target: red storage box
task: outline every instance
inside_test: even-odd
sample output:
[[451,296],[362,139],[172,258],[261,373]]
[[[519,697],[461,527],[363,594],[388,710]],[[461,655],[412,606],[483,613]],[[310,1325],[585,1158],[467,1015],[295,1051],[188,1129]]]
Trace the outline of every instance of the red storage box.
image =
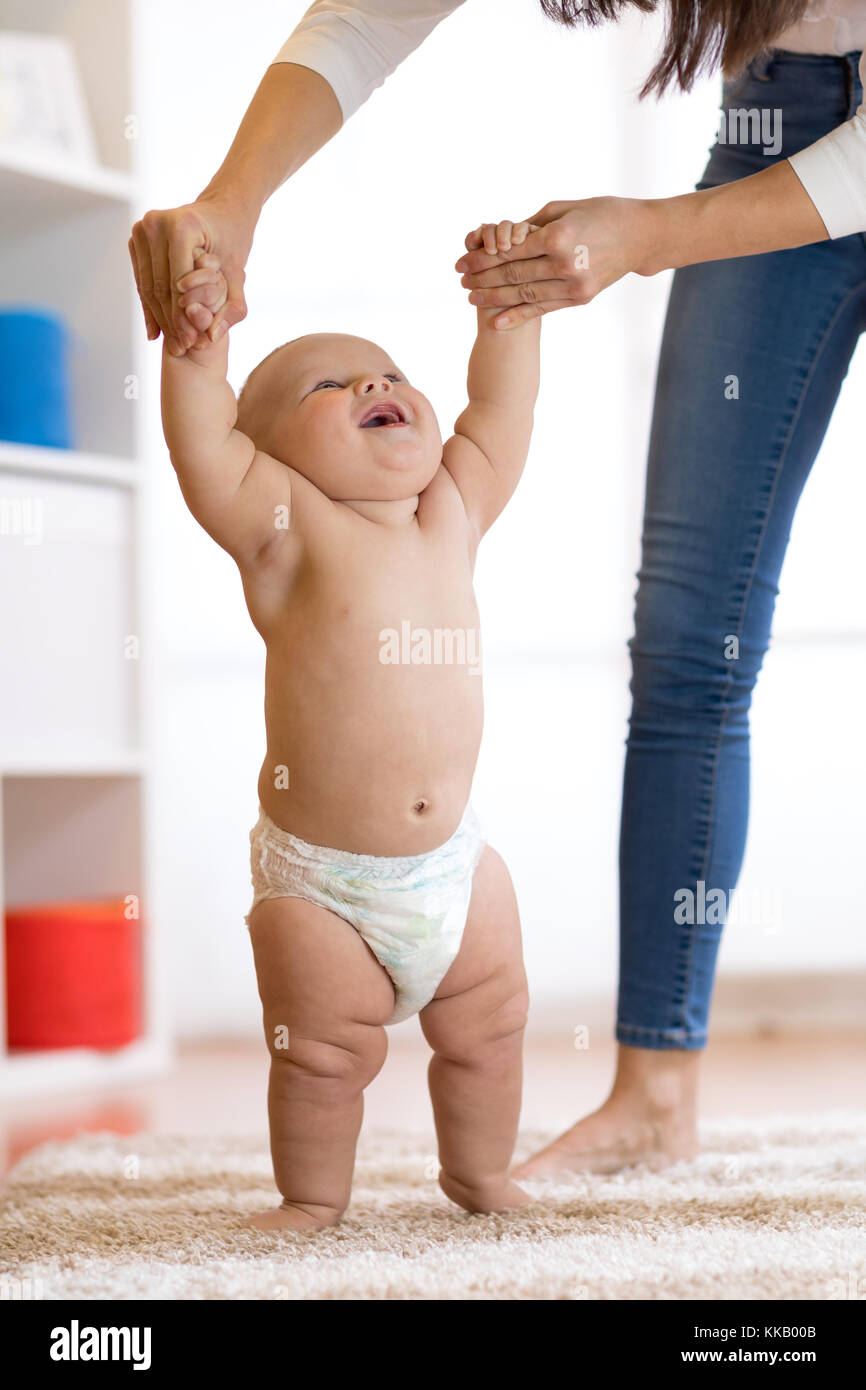
[[8,1044],[10,1048],[120,1047],[141,1035],[141,960],[140,921],[126,918],[127,902],[121,899],[19,905],[6,911],[6,965]]

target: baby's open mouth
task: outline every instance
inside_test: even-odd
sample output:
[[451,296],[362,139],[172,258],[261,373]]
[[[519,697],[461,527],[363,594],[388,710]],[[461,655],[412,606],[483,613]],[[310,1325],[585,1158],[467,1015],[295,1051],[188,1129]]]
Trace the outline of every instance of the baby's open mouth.
[[389,402],[375,404],[368,409],[362,417],[360,423],[360,428],[375,428],[393,426],[406,425],[407,421],[403,409],[395,403]]

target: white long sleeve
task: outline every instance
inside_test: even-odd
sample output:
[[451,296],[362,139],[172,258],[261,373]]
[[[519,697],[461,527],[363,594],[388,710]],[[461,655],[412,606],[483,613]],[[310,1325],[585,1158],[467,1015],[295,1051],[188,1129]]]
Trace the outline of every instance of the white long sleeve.
[[[788,159],[822,219],[831,239],[866,231],[866,98],[851,119]],[[866,51],[861,56],[859,68],[861,80],[866,91]]]
[[465,0],[365,0],[357,4],[342,3],[338,0],[315,0],[273,61],[295,63],[318,72],[334,90],[345,121],[356,111],[410,53],[416,49],[440,22],[462,4]]

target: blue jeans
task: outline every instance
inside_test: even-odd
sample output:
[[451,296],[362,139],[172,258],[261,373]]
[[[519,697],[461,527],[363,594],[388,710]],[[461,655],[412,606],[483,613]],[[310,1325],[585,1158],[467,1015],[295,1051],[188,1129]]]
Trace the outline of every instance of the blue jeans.
[[[641,559],[632,650],[632,705],[625,767],[620,848],[620,979],[616,1036],[620,1043],[642,1048],[700,1050],[704,1045],[721,927],[700,906],[701,895],[721,889],[726,903],[737,881],[745,845],[749,790],[749,705],[769,639],[779,576],[797,503],[828,424],[859,335],[866,327],[866,236],[857,234],[790,250],[690,266],[674,274],[661,348],[648,462]],[[699,189],[739,179],[799,150],[850,117],[862,98],[857,69],[860,54],[826,57],[777,51],[751,65],[744,77],[723,89],[725,143],[715,144]],[[781,112],[782,147],[772,153],[771,123],[737,128],[732,108]]]

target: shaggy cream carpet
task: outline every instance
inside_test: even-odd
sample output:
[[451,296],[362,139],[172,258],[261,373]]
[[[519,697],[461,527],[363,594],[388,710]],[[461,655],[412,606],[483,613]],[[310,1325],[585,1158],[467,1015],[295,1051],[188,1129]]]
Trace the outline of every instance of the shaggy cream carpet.
[[[51,1142],[27,1154],[10,1173],[0,1216],[0,1282],[32,1280],[27,1289],[46,1299],[486,1299],[602,1300],[833,1299],[866,1295],[866,1115],[847,1114],[718,1123],[704,1129],[702,1156],[659,1173],[636,1168],[623,1173],[534,1183],[534,1205],[510,1216],[467,1216],[445,1200],[435,1181],[436,1166],[428,1138],[379,1133],[362,1137],[352,1207],[340,1226],[320,1235],[267,1235],[243,1227],[244,1215],[267,1207],[275,1197],[266,1147],[257,1139],[194,1139],[153,1136],[84,1135],[72,1142]],[[520,1152],[528,1152],[550,1136],[523,1134]]]

